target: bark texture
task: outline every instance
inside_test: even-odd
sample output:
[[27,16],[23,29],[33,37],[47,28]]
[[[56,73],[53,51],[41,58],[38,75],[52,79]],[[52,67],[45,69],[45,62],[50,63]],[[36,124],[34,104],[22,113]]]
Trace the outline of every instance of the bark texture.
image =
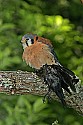
[[[47,93],[48,89],[48,86],[44,84],[42,80],[34,73],[33,72],[21,71],[0,71],[0,93],[11,94],[16,94],[14,95],[18,94],[20,95],[27,94],[31,94],[36,95],[43,96]],[[77,112],[83,116],[83,87],[79,82],[76,86],[77,93],[76,91],[76,93],[72,93],[71,97],[68,93],[64,92],[65,96],[65,100],[67,104],[67,106],[72,108],[76,110]],[[56,96],[54,92],[53,94],[52,92],[51,97],[54,99],[58,101],[59,101],[57,96]]]

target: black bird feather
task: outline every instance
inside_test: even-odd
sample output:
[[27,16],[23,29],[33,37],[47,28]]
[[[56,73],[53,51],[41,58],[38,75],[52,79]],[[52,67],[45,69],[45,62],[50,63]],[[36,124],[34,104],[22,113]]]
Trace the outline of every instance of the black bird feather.
[[45,97],[48,96],[48,95],[50,92],[51,91],[55,92],[57,96],[58,96],[61,101],[63,105],[66,105],[65,98],[63,91],[63,89],[69,93],[70,94],[71,94],[70,89],[67,87],[70,87],[72,91],[76,92],[74,91],[76,91],[75,86],[79,80],[72,71],[66,68],[61,65],[44,65],[40,70],[36,70],[36,74],[41,77],[44,78],[45,85],[46,83],[48,86],[48,92],[45,96]]

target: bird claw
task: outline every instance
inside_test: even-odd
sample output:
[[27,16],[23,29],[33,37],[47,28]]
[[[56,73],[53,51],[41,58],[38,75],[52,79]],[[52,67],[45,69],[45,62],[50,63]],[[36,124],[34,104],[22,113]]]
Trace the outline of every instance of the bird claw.
[[43,103],[47,102],[46,101],[46,97],[48,100],[49,101],[53,100],[52,99],[50,96],[50,92],[48,91],[45,95],[42,100],[43,100]]

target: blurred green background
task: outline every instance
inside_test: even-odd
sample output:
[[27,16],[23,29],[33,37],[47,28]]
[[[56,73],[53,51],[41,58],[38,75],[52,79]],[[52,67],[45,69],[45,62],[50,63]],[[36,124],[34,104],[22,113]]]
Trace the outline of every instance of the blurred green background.
[[[75,72],[77,76],[78,75],[81,80],[83,84],[83,4],[80,3],[80,0],[26,0],[0,0],[0,70],[24,70],[31,71],[32,69],[26,65],[26,63],[22,61],[22,54],[23,50],[20,41],[23,35],[27,33],[27,32],[34,33],[35,33],[39,35],[50,39],[53,43],[55,50],[60,61],[64,66],[70,69]],[[22,96],[7,96],[9,95],[0,94],[0,125],[51,125],[54,121],[58,120],[59,124],[60,125],[83,125],[83,116],[78,115],[73,109],[67,109],[69,108],[64,109],[60,103],[53,101],[50,104],[49,102],[44,104],[42,102],[42,98],[37,96],[28,95]]]

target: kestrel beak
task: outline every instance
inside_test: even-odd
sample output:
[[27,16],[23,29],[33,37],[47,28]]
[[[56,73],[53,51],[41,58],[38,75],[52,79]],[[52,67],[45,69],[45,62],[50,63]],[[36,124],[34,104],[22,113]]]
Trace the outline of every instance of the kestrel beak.
[[25,37],[22,37],[21,43],[23,43],[21,44],[25,43],[26,39]]

